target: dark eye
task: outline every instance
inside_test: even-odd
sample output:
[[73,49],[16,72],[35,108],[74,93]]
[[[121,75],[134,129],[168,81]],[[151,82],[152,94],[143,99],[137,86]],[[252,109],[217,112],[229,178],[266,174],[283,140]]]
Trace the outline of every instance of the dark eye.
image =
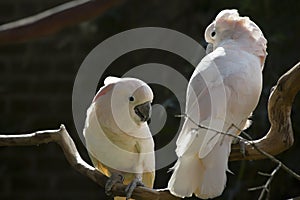
[[134,96],[130,96],[129,99],[129,101],[133,102],[135,100]]
[[216,33],[217,32],[213,31],[211,33],[211,37],[215,37]]

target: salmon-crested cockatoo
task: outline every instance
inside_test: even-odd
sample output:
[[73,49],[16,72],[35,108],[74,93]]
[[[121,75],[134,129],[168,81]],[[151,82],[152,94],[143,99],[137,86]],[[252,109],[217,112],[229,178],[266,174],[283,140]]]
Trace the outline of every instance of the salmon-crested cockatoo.
[[177,140],[177,145],[176,152],[178,159],[173,169],[173,173],[168,184],[168,188],[172,194],[181,197],[189,197],[193,195],[203,199],[213,198],[222,194],[226,184],[226,171],[228,171],[228,158],[231,150],[232,136],[224,135],[219,132],[239,135],[238,134],[249,125],[248,118],[256,106],[259,100],[262,87],[262,72],[266,56],[267,56],[266,47],[267,42],[258,26],[247,17],[240,17],[237,10],[224,10],[219,13],[214,21],[206,28],[205,35],[205,39],[209,44],[208,54],[203,58],[196,68],[190,79],[187,90],[186,102],[185,119],[182,129]]
[[[104,86],[100,88],[87,112],[87,116],[84,131],[84,135],[87,149],[94,166],[102,173],[109,177],[105,187],[105,192],[109,195],[114,184],[121,182],[128,185],[126,189],[127,195],[126,200],[129,199],[135,187],[144,185],[151,188],[153,187],[155,172],[154,144],[152,136],[147,123],[151,115],[151,103],[153,99],[153,94],[151,88],[141,80],[133,78],[125,78],[107,77],[104,82]],[[115,197],[115,199],[125,199],[124,197]]]

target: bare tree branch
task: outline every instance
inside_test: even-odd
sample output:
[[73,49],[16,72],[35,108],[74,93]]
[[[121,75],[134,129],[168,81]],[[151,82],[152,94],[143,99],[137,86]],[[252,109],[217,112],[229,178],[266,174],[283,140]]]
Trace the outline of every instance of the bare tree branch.
[[[269,119],[271,123],[271,127],[266,136],[259,140],[249,141],[238,136],[240,140],[244,141],[246,155],[242,155],[240,145],[233,145],[233,149],[230,158],[231,160],[256,159],[260,159],[269,158],[278,164],[278,166],[272,173],[266,184],[258,189],[262,189],[262,196],[267,190],[276,172],[281,168],[288,172],[294,177],[300,180],[300,176],[295,173],[273,156],[289,148],[293,143],[293,134],[290,116],[291,108],[293,101],[300,88],[300,63],[299,63],[282,76],[275,87],[270,96],[268,108],[269,115]],[[12,146],[37,145],[51,142],[55,142],[60,145],[70,165],[82,174],[88,177],[102,187],[104,187],[108,178],[86,163],[81,157],[73,141],[63,125],[57,130],[38,131],[30,134],[12,135],[0,135],[0,146]],[[132,197],[137,200],[178,200],[179,198],[171,195],[169,191],[166,189],[155,190],[144,187],[139,187],[134,190]],[[121,184],[116,184],[112,190],[113,194],[119,196],[126,196],[125,191],[126,186]]]
[[266,200],[267,199],[269,199],[269,195],[270,187],[271,187],[270,185],[273,179],[275,174],[278,172],[281,167],[281,164],[278,164],[276,168],[273,170],[271,174],[259,173],[261,175],[269,177],[265,184],[261,186],[252,188],[249,188],[248,191],[262,190],[258,199],[258,200],[262,200],[266,192],[267,194]]
[[[291,69],[283,75],[280,78],[275,86],[274,86],[268,101],[268,109],[269,119],[271,126],[267,134],[263,138],[256,140],[252,141],[252,143],[245,144],[245,155],[242,154],[241,148],[239,144],[233,144],[230,156],[230,161],[239,160],[254,160],[267,158],[268,157],[257,150],[259,149],[271,155],[276,155],[288,149],[293,145],[294,139],[291,120],[290,116],[291,112],[292,104],[296,95],[300,89],[300,61]],[[253,143],[257,148],[257,149],[253,147]]]
[[[39,131],[32,133],[28,134],[10,135],[0,135],[0,146],[23,146],[38,145],[53,142],[57,143],[63,151],[66,158],[71,166],[79,172],[92,180],[102,187],[104,187],[106,182],[108,178],[93,167],[86,163],[81,157],[72,139],[63,124],[60,129],[56,130],[49,130]],[[159,200],[161,195],[163,196],[169,192],[167,191],[163,191],[159,192],[145,187],[139,187],[135,189],[132,197],[136,199],[155,200],[155,199]],[[126,196],[125,190],[126,186],[121,184],[117,184],[113,187],[112,191],[114,195]],[[172,200],[177,198],[169,198]]]
[[0,26],[0,45],[19,42],[23,42],[32,39],[53,34],[61,30],[66,27],[74,25],[86,20],[91,19],[98,16],[106,11],[112,7],[119,4],[125,0],[75,0],[58,6],[40,13],[17,21],[5,24]]

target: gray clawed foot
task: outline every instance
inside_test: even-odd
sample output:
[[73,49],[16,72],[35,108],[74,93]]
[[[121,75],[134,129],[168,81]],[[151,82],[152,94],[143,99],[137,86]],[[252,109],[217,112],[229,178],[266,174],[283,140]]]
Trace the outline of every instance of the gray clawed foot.
[[145,186],[143,182],[138,178],[135,178],[126,188],[125,190],[126,194],[126,200],[129,200],[132,195],[133,190],[137,187],[139,186],[143,186],[143,187]]
[[239,144],[240,148],[240,152],[245,158],[246,154],[246,150],[245,141],[238,139],[240,138],[235,138],[234,140],[233,138],[232,144]]
[[246,157],[246,151],[245,142],[243,141],[239,141],[240,149],[241,154],[245,157]]
[[124,178],[121,174],[113,173],[109,178],[105,185],[105,192],[107,196],[112,196],[112,192],[111,191],[113,186],[117,183],[123,183],[124,179]]

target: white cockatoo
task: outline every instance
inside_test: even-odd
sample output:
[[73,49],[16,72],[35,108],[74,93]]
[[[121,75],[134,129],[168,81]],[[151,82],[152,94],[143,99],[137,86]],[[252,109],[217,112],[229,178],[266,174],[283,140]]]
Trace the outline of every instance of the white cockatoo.
[[208,53],[201,61],[196,68],[189,82],[187,89],[185,119],[182,129],[178,138],[176,152],[178,159],[173,169],[174,170],[168,184],[168,188],[172,194],[181,197],[191,197],[193,194],[202,199],[214,198],[222,194],[226,184],[226,171],[228,171],[228,158],[230,153],[233,137],[223,135],[217,132],[229,133],[237,135],[248,126],[247,120],[258,103],[262,87],[262,72],[265,60],[267,54],[266,47],[267,42],[258,26],[247,17],[240,17],[237,10],[223,10],[218,14],[216,18],[206,29],[205,34],[205,38],[209,45]]
[[[106,193],[109,194],[111,189],[115,183],[120,182],[128,184],[127,191],[127,200],[131,195],[133,190],[136,186],[143,185],[152,188],[154,180],[155,174],[154,142],[147,123],[151,114],[151,103],[153,99],[153,94],[151,88],[141,80],[133,78],[125,78],[107,77],[104,82],[104,86],[100,88],[87,112],[87,116],[84,131],[84,135],[87,149],[94,166],[102,173],[110,177],[105,188]],[[115,199],[126,199],[123,197],[115,197]]]

